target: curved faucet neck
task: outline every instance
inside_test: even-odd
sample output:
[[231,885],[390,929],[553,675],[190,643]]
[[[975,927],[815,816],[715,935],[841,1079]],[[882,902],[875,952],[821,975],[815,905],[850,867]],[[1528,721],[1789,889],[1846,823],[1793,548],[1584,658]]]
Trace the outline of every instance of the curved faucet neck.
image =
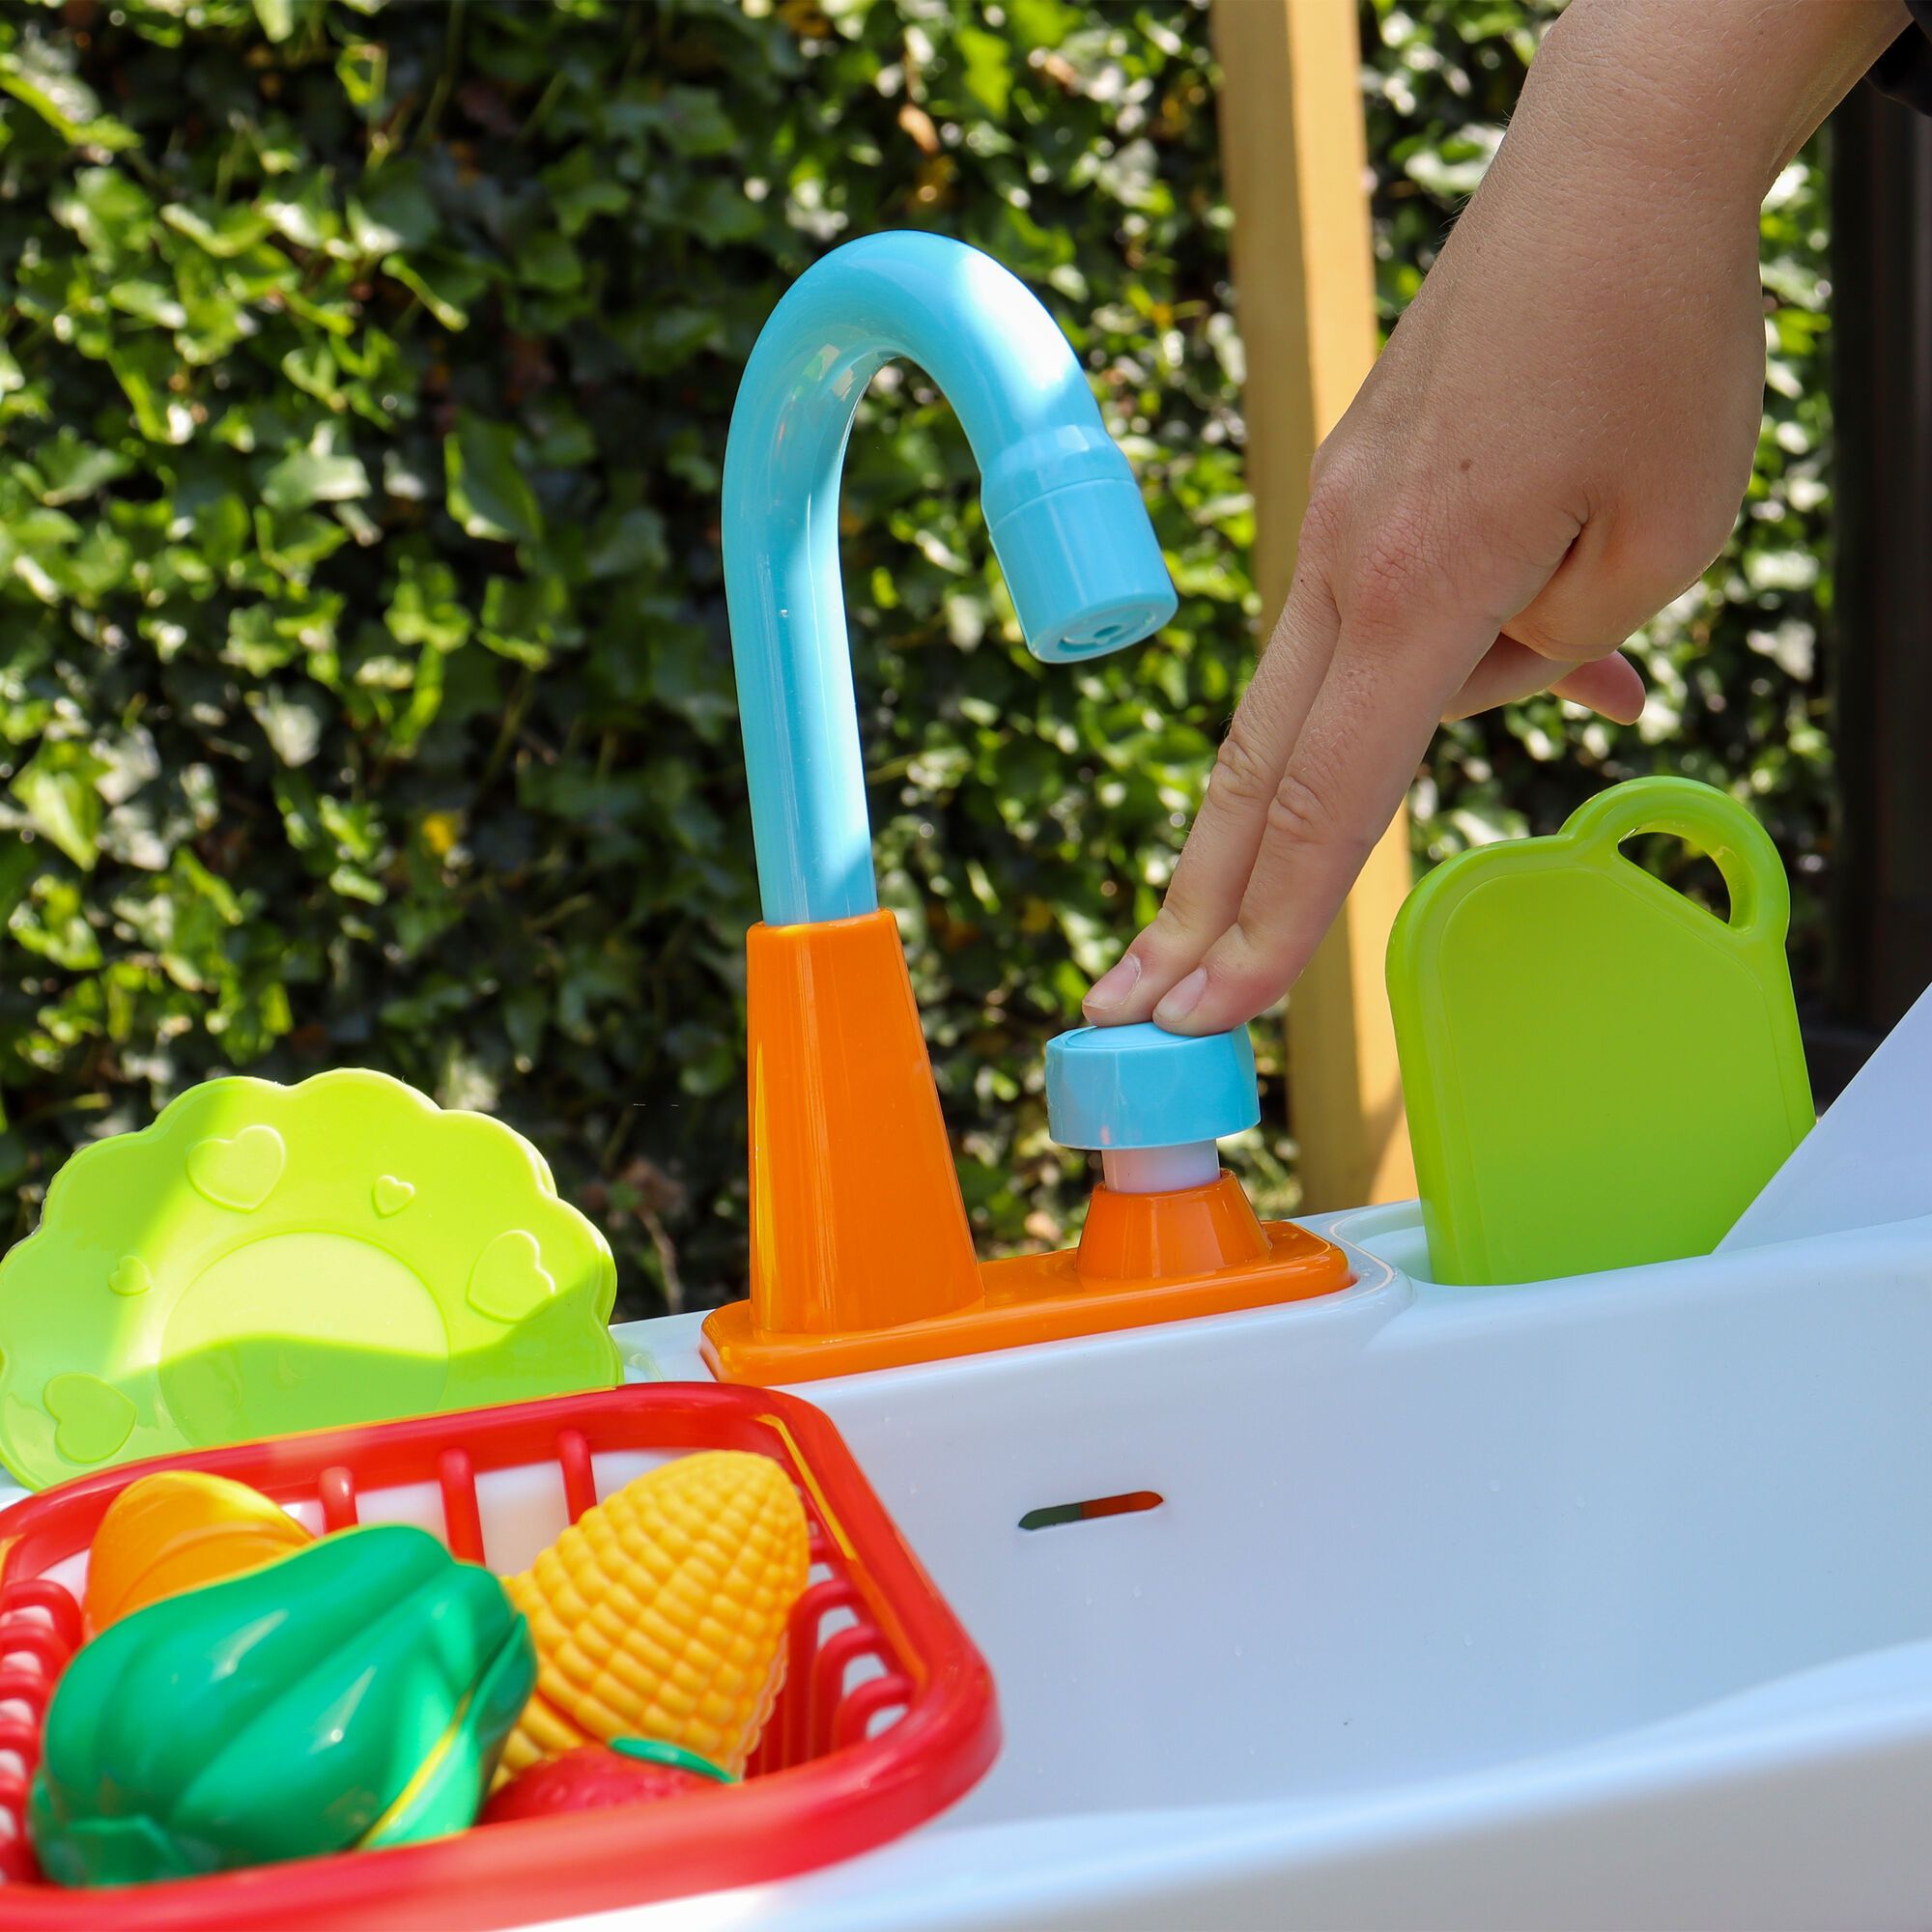
[[[1123,459],[1108,439],[1083,373],[1052,319],[1017,279],[979,251],[936,236],[897,232],[853,242],[815,264],[781,299],[756,342],[733,411],[724,478],[724,562],[764,917],[773,925],[854,918],[878,906],[837,539],[840,475],[853,417],[870,378],[885,361],[903,355],[925,368],[958,412],[981,470],[984,510],[1023,623],[1040,655],[1073,657],[1117,648],[1157,626],[1172,610],[1172,593]],[[1076,535],[1104,519],[1098,564],[1069,555]]]

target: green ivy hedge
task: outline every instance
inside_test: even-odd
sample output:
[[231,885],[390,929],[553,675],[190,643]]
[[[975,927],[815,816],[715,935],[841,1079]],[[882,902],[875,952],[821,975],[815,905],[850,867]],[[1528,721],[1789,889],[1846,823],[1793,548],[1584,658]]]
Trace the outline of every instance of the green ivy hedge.
[[[884,896],[902,916],[974,1216],[990,1245],[1060,1239],[1085,1182],[1044,1137],[1037,1057],[1092,975],[1154,906],[1242,671],[1256,611],[1206,13],[1188,0],[70,0],[0,15],[0,902],[13,945],[0,993],[0,1171],[25,1225],[48,1174],[80,1138],[140,1124],[182,1085],[234,1067],[288,1079],[337,1063],[375,1065],[521,1125],[611,1233],[630,1312],[735,1293],[743,1272],[742,931],[756,911],[717,549],[719,467],[737,371],[776,297],[825,247],[885,225],[935,226],[996,253],[1053,305],[1141,474],[1182,600],[1159,643],[1072,674],[1028,659],[984,540],[964,440],[918,371],[888,371],[866,403],[846,471],[845,557]],[[1801,861],[1818,846],[1822,754],[1809,658],[1817,604],[1816,191],[1801,170],[1768,220],[1779,375],[1745,546],[1647,644],[1662,696],[1635,734],[1575,726],[1546,703],[1446,734],[1418,797],[1426,850],[1548,820],[1604,776],[1668,761],[1760,793]],[[1402,10],[1378,0],[1367,71],[1385,308],[1396,312],[1488,151],[1547,10],[1496,4]],[[1264,1195],[1291,1200],[1287,1143],[1272,1129],[1248,1149]]]

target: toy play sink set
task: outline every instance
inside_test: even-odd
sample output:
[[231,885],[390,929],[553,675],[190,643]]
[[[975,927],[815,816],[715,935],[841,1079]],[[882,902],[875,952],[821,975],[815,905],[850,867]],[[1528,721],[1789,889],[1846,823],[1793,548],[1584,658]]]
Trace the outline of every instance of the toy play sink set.
[[[956,242],[901,234],[850,243],[800,279],[757,342],[733,418],[724,487],[726,581],[766,921],[749,934],[752,1284],[741,1304],[611,1330],[611,1252],[521,1136],[366,1071],[209,1083],[62,1170],[36,1233],[0,1261],[0,1457],[19,1487],[0,1520],[0,1927],[487,1926],[567,1922],[657,1926],[1879,1926],[1932,1918],[1932,1177],[1923,1123],[1932,1005],[1914,1012],[1815,1130],[1784,958],[1785,879],[1747,811],[1705,786],[1648,779],[1591,801],[1557,836],[1463,854],[1424,880],[1399,919],[1388,964],[1422,1202],[1264,1225],[1214,1148],[1260,1118],[1248,1037],[1077,1029],[1045,1049],[1051,1131],[1103,1163],[1077,1248],[983,1264],[975,1256],[895,922],[876,903],[837,551],[838,475],[857,400],[883,360],[915,358],[957,406],[981,469],[987,524],[1031,648],[1072,664],[1157,630],[1174,600],[1138,492],[1058,330],[1013,277]],[[1621,855],[1643,833],[1677,836],[1717,861],[1729,915],[1692,905]]]

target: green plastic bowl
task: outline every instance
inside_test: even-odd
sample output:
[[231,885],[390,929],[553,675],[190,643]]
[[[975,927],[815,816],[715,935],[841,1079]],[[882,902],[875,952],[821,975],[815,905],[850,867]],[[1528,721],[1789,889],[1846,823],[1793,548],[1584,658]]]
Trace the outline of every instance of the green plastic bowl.
[[144,1131],[108,1138],[75,1153],[49,1185],[40,1229],[0,1261],[0,1461],[32,1489],[110,1464],[261,1436],[520,1401],[618,1383],[622,1363],[609,1332],[615,1266],[600,1231],[559,1196],[543,1156],[512,1128],[480,1114],[442,1110],[413,1089],[379,1072],[348,1068],[288,1086],[248,1078],[216,1079],[183,1094]]

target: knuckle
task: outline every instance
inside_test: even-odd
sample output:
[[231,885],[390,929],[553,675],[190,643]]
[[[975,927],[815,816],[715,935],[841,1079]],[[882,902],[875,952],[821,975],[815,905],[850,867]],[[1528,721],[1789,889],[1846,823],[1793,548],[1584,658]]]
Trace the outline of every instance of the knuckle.
[[1726,547],[1737,518],[1730,504],[1704,505],[1688,514],[1671,551],[1669,565],[1663,576],[1672,595],[1680,594],[1698,579]]
[[1304,959],[1304,952],[1274,923],[1264,923],[1244,916],[1230,929],[1207,960],[1211,990],[1224,1006],[1251,1016],[1270,1007],[1288,991]]
[[1170,893],[1155,918],[1129,949],[1139,957],[1144,967],[1158,970],[1182,952],[1199,947],[1200,937],[1191,915],[1192,908],[1184,895]]
[[1205,1006],[1211,1000],[1219,1010],[1231,1010],[1248,1018],[1262,1013],[1287,990],[1287,972],[1260,958],[1249,961],[1245,956],[1238,960],[1232,957],[1208,964],[1209,982],[1201,1004]]
[[1299,554],[1308,558],[1327,558],[1342,551],[1350,516],[1350,505],[1357,498],[1351,469],[1347,458],[1327,459],[1324,454],[1329,445],[1323,444],[1311,465],[1309,497],[1301,526]]
[[1386,443],[1372,424],[1365,426],[1353,409],[1320,441],[1311,458],[1308,470],[1311,502],[1326,499],[1337,508],[1365,499],[1384,467]]
[[1577,626],[1552,620],[1532,609],[1510,620],[1507,636],[1528,650],[1545,659],[1560,663],[1580,663],[1607,653],[1616,645],[1598,638],[1585,638],[1579,634]]
[[1361,861],[1376,842],[1377,833],[1364,833],[1345,808],[1345,788],[1304,757],[1298,756],[1295,765],[1281,776],[1267,808],[1265,837],[1276,845],[1317,848]]
[[1352,627],[1369,635],[1398,629],[1410,620],[1417,606],[1441,574],[1437,534],[1427,513],[1413,506],[1400,506],[1379,515],[1355,545],[1344,581],[1343,611]]
[[1209,783],[1209,792],[1223,804],[1253,805],[1267,795],[1274,785],[1274,772],[1237,715],[1219,747]]
[[1727,543],[1736,519],[1733,504],[1696,500],[1682,503],[1672,513],[1648,517],[1629,533],[1615,559],[1622,575],[1642,584],[1660,603],[1680,593],[1698,579]]
[[1311,501],[1321,495],[1325,480],[1335,477],[1347,459],[1347,446],[1339,434],[1332,430],[1318,442],[1310,460],[1308,474]]
[[1266,976],[1270,969],[1265,951],[1257,941],[1256,935],[1236,914],[1229,922],[1201,955],[1198,963],[1206,971],[1208,982],[1202,1004],[1219,1008],[1229,1002],[1244,998],[1258,980]]
[[1285,773],[1275,787],[1267,809],[1266,834],[1271,840],[1307,846],[1332,843],[1337,824],[1329,794],[1304,773],[1292,769]]

